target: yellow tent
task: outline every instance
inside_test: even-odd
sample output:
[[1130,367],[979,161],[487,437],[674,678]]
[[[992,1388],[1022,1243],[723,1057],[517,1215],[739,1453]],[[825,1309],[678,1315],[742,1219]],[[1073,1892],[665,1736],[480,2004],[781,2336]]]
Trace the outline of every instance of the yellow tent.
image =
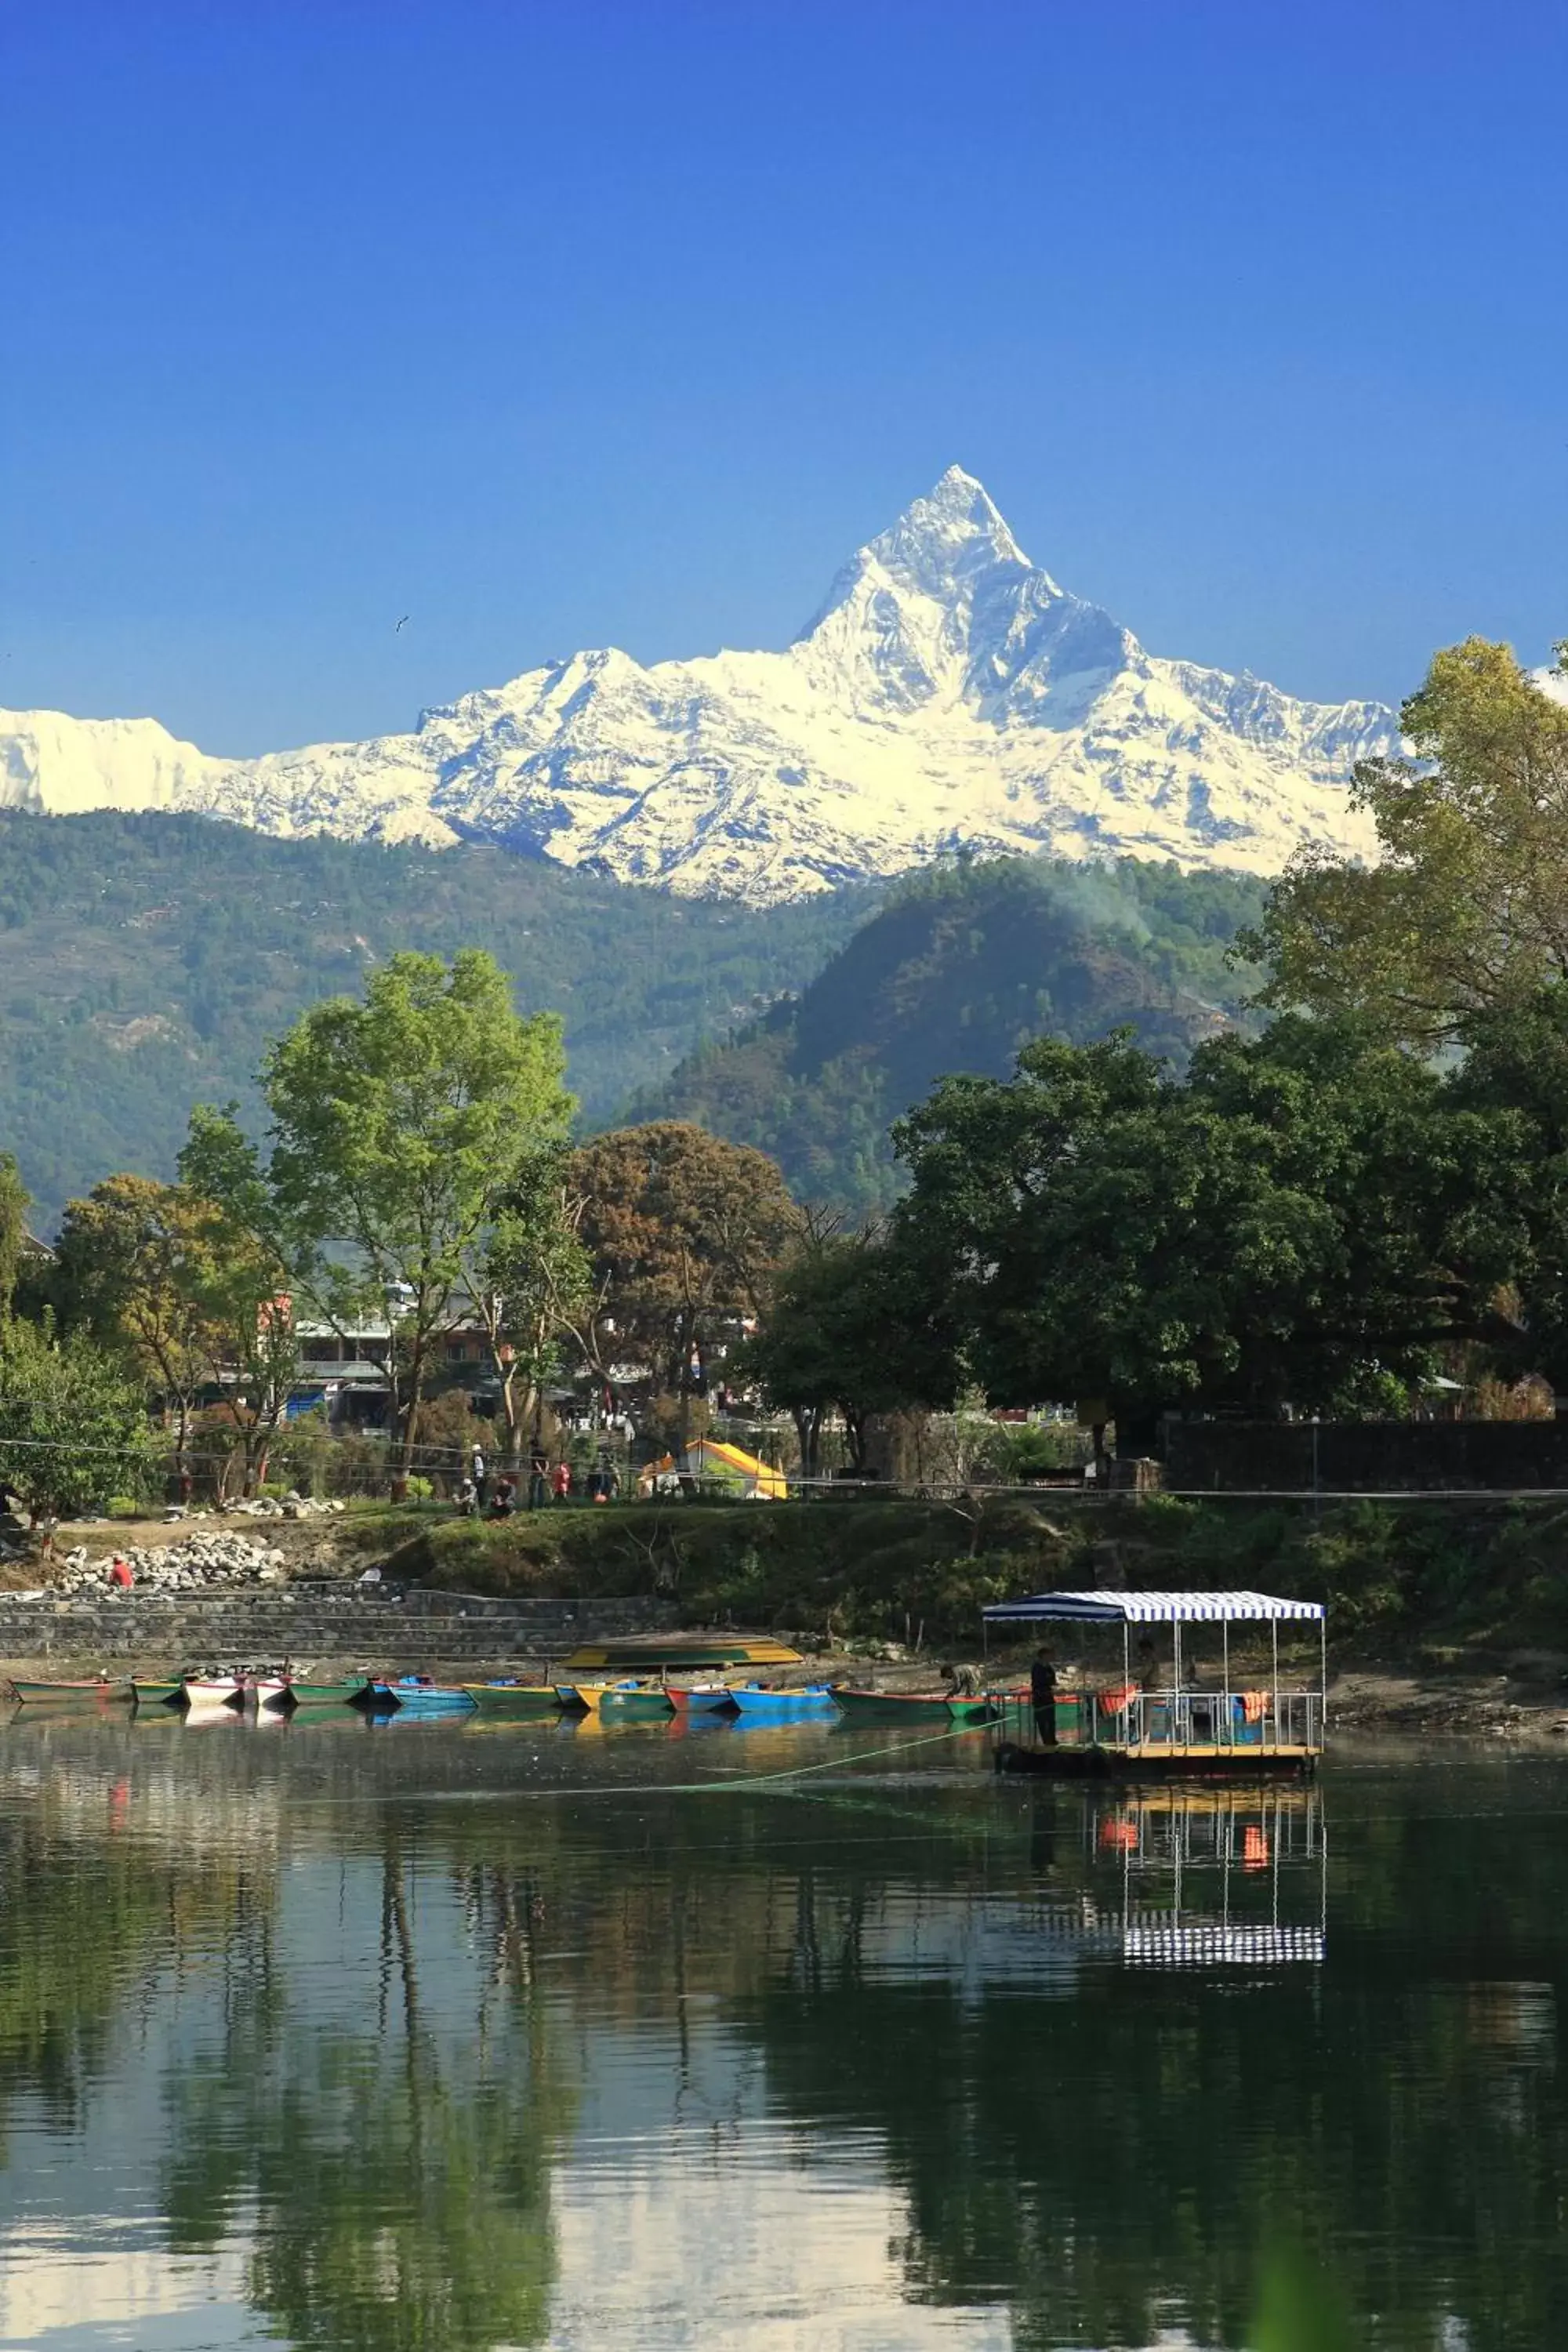
[[690,1445],[682,1458],[681,1468],[684,1474],[718,1481],[736,1487],[754,1499],[786,1499],[788,1485],[783,1474],[736,1446],[706,1436]]

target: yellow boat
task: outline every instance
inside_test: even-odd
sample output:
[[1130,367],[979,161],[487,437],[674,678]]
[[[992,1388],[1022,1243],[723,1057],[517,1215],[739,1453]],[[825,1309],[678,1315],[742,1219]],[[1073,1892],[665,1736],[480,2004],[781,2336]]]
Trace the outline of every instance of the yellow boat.
[[702,1633],[630,1637],[581,1646],[563,1662],[563,1675],[624,1672],[648,1675],[682,1671],[717,1670],[728,1667],[761,1668],[803,1664],[803,1654],[788,1644],[772,1638],[709,1633]]

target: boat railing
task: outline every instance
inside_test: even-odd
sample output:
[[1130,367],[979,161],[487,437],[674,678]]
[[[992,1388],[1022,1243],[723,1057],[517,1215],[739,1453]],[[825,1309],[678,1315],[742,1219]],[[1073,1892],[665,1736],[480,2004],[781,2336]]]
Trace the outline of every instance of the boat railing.
[[[1241,1690],[1083,1690],[1058,1694],[1056,1732],[1059,1744],[1103,1746],[1123,1751],[1159,1752],[1235,1750],[1238,1755],[1294,1749],[1317,1754],[1323,1747],[1323,1698],[1320,1689],[1268,1687]],[[1026,1697],[1003,1702],[1003,1717],[1033,1735],[1036,1728],[1034,1708]]]

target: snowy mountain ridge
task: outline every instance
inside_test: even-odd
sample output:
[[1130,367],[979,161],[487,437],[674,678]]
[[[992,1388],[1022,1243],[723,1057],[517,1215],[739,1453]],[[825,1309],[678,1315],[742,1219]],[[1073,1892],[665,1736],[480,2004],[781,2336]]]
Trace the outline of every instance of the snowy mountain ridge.
[[238,760],[213,759],[151,720],[78,720],[55,712],[0,712],[0,804],[62,814],[94,808],[184,810],[228,819],[276,835],[309,833],[439,843],[471,837],[626,881],[762,903],[909,869],[959,847],[1094,858],[1127,854],[1272,874],[1309,842],[1370,857],[1375,836],[1348,799],[1354,761],[1397,747],[1395,714],[1379,703],[1309,704],[1257,679],[1147,654],[1131,632],[1030,563],[980,483],[956,467],[839,572],[818,614],[784,652],[732,652],[644,667],[616,648],[582,652],[423,714],[413,732]]

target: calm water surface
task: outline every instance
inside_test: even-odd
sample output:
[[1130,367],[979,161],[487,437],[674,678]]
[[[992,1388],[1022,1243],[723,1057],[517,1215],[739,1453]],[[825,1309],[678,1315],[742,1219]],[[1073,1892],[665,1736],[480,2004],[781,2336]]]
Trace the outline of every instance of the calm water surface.
[[[159,2352],[248,2345],[476,2352],[497,2347],[733,2347],[750,2352],[905,2352],[905,2347],[1409,2347],[1409,2352],[1532,2352],[1563,2339],[1568,2135],[1559,2014],[1568,1953],[1568,1765],[1345,1759],[1310,1792],[1134,1800],[992,1782],[980,1739],[887,1754],[888,1737],[818,1730],[364,1727],[350,1716],[284,1727],[32,1718],[0,1727],[0,2346]],[[797,1784],[758,1777],[805,1760],[829,1767]]]

